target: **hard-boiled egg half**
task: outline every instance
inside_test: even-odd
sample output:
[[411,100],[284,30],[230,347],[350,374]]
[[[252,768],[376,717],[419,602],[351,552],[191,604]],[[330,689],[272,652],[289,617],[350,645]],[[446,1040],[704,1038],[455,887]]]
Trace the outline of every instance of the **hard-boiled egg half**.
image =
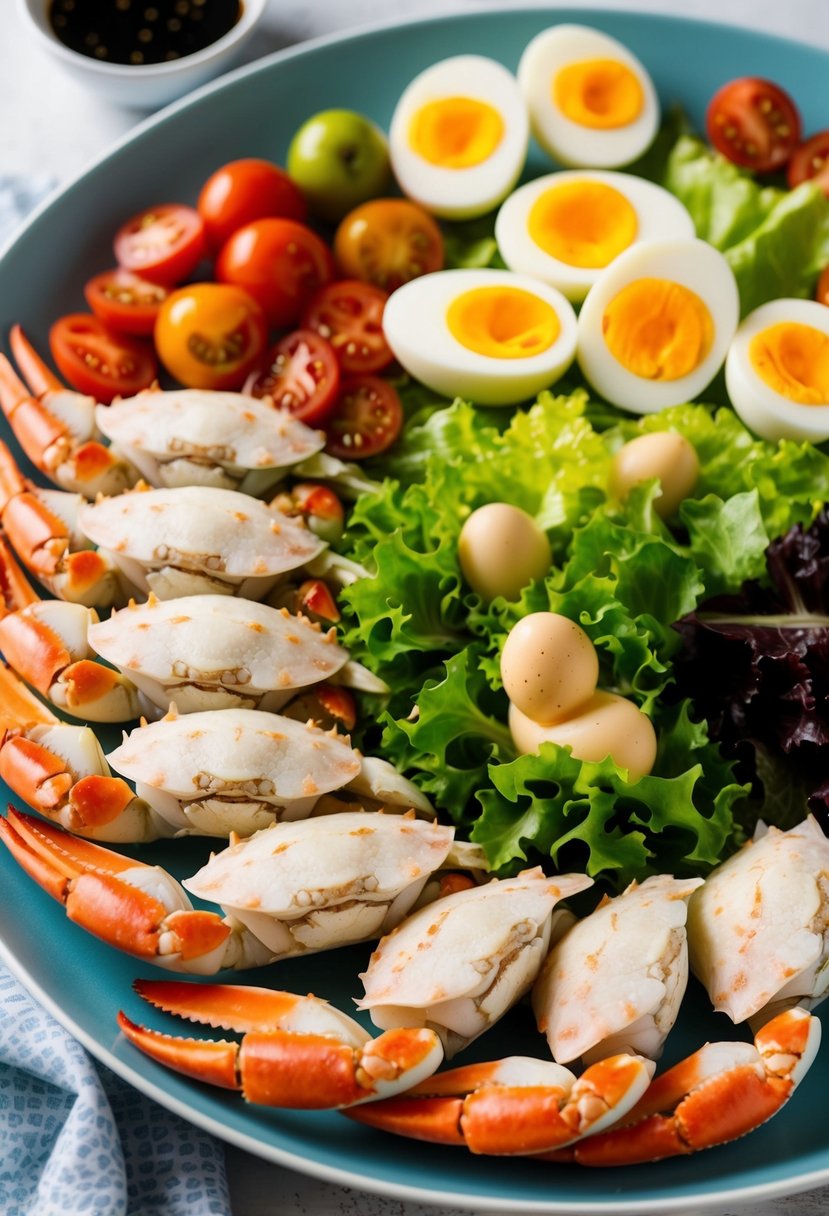
[[724,256],[706,242],[698,239],[641,243],[622,253],[600,276],[584,302],[578,321],[578,360],[586,379],[606,400],[633,413],[646,414],[691,400],[706,388],[723,363],[739,320],[739,295],[734,275]]
[[740,326],[729,351],[726,366],[726,384],[734,409],[746,425],[763,438],[774,441],[784,438],[819,443],[829,438],[829,308],[819,302],[797,299],[778,299],[761,306],[748,315]]
[[582,301],[601,273],[616,257],[637,242],[676,238],[691,239],[695,236],[694,222],[680,201],[663,188],[632,175],[598,170],[569,170],[543,176],[517,189],[502,205],[497,216],[495,233],[501,255],[511,270],[532,275],[556,287],[574,302]]
[[460,396],[484,405],[507,405],[526,400],[554,383],[568,369],[575,355],[577,324],[572,306],[558,290],[529,277],[498,269],[444,270],[412,280],[393,293],[386,304],[382,324],[389,346],[406,371],[438,393],[451,397]]
[[395,109],[389,133],[390,154],[394,172],[403,193],[434,214],[455,220],[483,215],[502,201],[514,186],[524,166],[529,138],[529,123],[526,106],[515,77],[498,62],[478,55],[463,55],[439,62],[418,75],[406,88]]
[[616,167],[631,163],[647,149],[656,134],[660,119],[660,107],[652,81],[642,63],[617,40],[591,27],[564,23],[542,32],[528,44],[519,63],[518,80],[528,107],[533,134],[544,149],[562,165],[578,167]]

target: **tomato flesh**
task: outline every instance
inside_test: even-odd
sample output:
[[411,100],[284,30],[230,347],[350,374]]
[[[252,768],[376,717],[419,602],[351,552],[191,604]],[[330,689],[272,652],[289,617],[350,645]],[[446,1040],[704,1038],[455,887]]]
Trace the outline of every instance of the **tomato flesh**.
[[92,277],[85,286],[84,293],[90,309],[106,325],[120,332],[147,337],[152,333],[161,306],[169,294],[167,288],[159,284],[155,284],[126,270],[115,268]]
[[788,165],[787,177],[789,186],[794,189],[805,181],[812,181],[829,197],[829,130],[824,130],[810,137],[795,151]]
[[307,215],[307,205],[301,191],[284,170],[264,159],[246,158],[231,162],[217,169],[204,184],[198,198],[197,209],[203,220],[207,244],[212,250],[217,250],[240,228],[253,221],[268,217],[281,217],[303,222]]
[[404,283],[421,275],[442,269],[444,262],[443,239],[439,228],[430,215],[417,205],[405,199],[376,199],[359,206],[344,218],[335,234],[334,249],[336,260],[344,276],[371,283],[387,292],[392,292]]
[[713,97],[707,110],[706,125],[709,138],[714,147],[735,164],[763,174],[783,169],[800,141],[801,133],[801,119],[795,103],[783,89],[769,81],[754,77],[743,77],[727,83]]
[[221,390],[237,390],[260,359],[267,343],[268,334],[266,318],[258,303],[242,289],[231,285],[202,283],[185,286],[173,292],[161,307],[155,329],[156,348],[163,364],[175,378],[188,387]]
[[245,385],[245,392],[257,397],[271,397],[276,407],[288,411],[301,421],[311,426],[322,425],[331,413],[336,403],[340,385],[339,368],[333,346],[313,330],[299,329],[282,338],[269,353],[267,365],[260,371],[251,375]]
[[107,404],[116,396],[131,396],[149,387],[157,379],[158,367],[152,348],[149,344],[108,329],[97,316],[78,313],[63,316],[51,326],[49,337],[50,348],[57,367],[68,383],[78,391],[95,397],[100,402]]
[[216,265],[216,275],[220,281],[244,287],[262,305],[273,328],[282,329],[297,325],[305,307],[319,288],[334,277],[334,267],[332,255],[320,237],[304,225],[291,220],[266,218],[251,223],[236,231],[221,249]]
[[403,424],[403,410],[398,394],[391,384],[375,376],[363,375],[344,380],[334,412],[325,425],[329,438],[325,449],[332,455],[345,460],[361,460],[377,455],[389,448],[399,435]]
[[133,217],[117,231],[114,242],[115,255],[119,266],[156,282],[173,285],[187,278],[195,269],[205,252],[204,225],[198,212],[193,208],[179,204],[161,204],[144,211]]
[[382,321],[387,295],[378,288],[356,280],[342,280],[325,286],[315,295],[303,314],[302,325],[320,334],[332,344],[343,372],[350,374],[379,371],[393,361],[393,354],[385,338]]

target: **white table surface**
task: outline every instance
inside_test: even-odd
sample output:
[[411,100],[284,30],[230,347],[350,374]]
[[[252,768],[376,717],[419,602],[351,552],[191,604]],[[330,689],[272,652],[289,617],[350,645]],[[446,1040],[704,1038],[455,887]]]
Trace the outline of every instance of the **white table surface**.
[[[61,182],[75,175],[143,116],[134,111],[108,106],[63,75],[22,32],[11,0],[0,0],[0,174],[48,174]],[[263,1161],[231,1146],[227,1155],[234,1216],[379,1216],[460,1216],[456,1211],[387,1199],[325,1183]],[[326,0],[269,0],[268,13],[248,59],[265,54],[303,39],[371,22],[458,9],[487,7],[486,1],[439,3],[434,0]],[[829,46],[829,5],[826,0],[695,0],[594,0],[594,7],[668,11],[737,23]],[[728,1208],[728,1215],[751,1212],[752,1216],[829,1216],[829,1188],[748,1208]],[[509,0],[495,0],[490,7],[503,7]],[[727,1216],[723,1209],[712,1216]],[[579,0],[560,0],[575,5]]]

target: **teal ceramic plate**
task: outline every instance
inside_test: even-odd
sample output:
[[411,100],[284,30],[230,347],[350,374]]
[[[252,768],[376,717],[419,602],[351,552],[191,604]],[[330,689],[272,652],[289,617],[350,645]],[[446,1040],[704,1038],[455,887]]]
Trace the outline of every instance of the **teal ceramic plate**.
[[[208,173],[227,160],[254,155],[283,159],[290,136],[304,118],[323,107],[344,106],[363,111],[387,127],[396,98],[409,78],[439,58],[467,51],[492,56],[514,69],[527,40],[553,21],[588,21],[624,41],[649,67],[664,102],[680,101],[700,127],[707,99],[724,80],[743,73],[769,77],[793,91],[809,131],[829,124],[826,89],[829,53],[725,26],[640,14],[533,9],[467,14],[375,29],[286,51],[227,77],[142,125],[39,211],[0,260],[0,332],[19,320],[44,350],[49,323],[61,313],[83,307],[81,286],[91,272],[111,265],[110,236],[125,217],[162,200],[192,201]],[[140,966],[87,936],[3,854],[0,858],[2,958],[92,1053],[140,1089],[197,1124],[265,1158],[341,1183],[396,1196],[499,1212],[636,1213],[697,1209],[791,1192],[829,1180],[829,1131],[819,1114],[829,1083],[829,1047],[825,1049],[789,1108],[750,1138],[705,1153],[644,1168],[592,1172],[537,1162],[475,1159],[459,1150],[418,1145],[367,1130],[335,1114],[291,1113],[247,1107],[240,1098],[178,1078],[141,1056],[120,1037],[114,1019],[119,1008],[160,1028],[174,1029],[174,1021],[149,1010],[130,990]],[[245,974],[244,981],[316,993],[350,1009],[369,950],[354,948]],[[733,1038],[731,1023],[710,1013],[701,992],[690,992],[666,1058],[670,1062],[710,1038]],[[513,1052],[542,1054],[542,1044],[527,1014],[520,1010],[476,1046],[478,1058]],[[208,842],[188,840],[145,848],[140,856],[186,876],[205,858]]]

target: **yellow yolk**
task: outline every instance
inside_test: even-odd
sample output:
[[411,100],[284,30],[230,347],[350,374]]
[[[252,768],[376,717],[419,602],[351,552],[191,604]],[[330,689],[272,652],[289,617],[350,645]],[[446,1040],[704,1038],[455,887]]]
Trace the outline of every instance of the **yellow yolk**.
[[829,405],[829,336],[817,329],[801,323],[783,322],[765,329],[752,340],[749,351],[750,362],[762,380],[776,392],[794,402],[805,405]]
[[577,180],[550,188],[537,199],[529,214],[528,231],[533,241],[549,255],[570,266],[595,269],[603,268],[634,242],[639,227],[635,209],[623,194],[604,183],[587,180]]
[[466,169],[481,164],[493,154],[501,142],[504,132],[504,122],[499,112],[487,103],[477,99],[457,96],[434,100],[421,107],[413,117],[409,130],[409,142],[415,152],[432,165],[450,169]]
[[530,292],[514,287],[491,286],[473,289],[455,298],[448,309],[446,320],[449,331],[460,344],[473,352],[499,359],[529,358],[550,348],[561,332],[559,318],[551,305]]
[[566,118],[579,125],[595,129],[614,129],[629,125],[638,118],[643,108],[644,98],[642,86],[636,74],[622,62],[609,59],[594,59],[567,65],[556,74],[553,81],[553,98],[556,106]]
[[707,307],[697,294],[678,283],[668,280],[644,278],[628,283],[608,305],[603,318],[603,334],[610,352],[625,369],[643,379],[662,381],[678,380],[694,371],[705,359],[713,343],[714,325]]

